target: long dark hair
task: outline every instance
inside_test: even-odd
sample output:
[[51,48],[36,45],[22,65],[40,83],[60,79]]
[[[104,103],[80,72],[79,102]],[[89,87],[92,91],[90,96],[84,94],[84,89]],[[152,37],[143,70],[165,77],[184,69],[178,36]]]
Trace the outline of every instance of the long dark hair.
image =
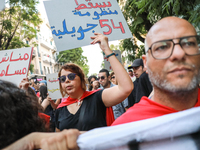
[[47,96],[47,87],[45,85],[41,85],[39,89],[40,95],[40,97],[42,98],[42,102]]
[[1,115],[0,124],[0,149],[4,148],[5,147],[19,139],[32,132],[39,132],[48,131],[48,130],[45,126],[45,121],[41,118],[38,115],[38,113],[40,106],[37,99],[30,94],[29,95],[23,90],[19,88],[15,85],[11,83],[6,81],[0,80],[0,117]]

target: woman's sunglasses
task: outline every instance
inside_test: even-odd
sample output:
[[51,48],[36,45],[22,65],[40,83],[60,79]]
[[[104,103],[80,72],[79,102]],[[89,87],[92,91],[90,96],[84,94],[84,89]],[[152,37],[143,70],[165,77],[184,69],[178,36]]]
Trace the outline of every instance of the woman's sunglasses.
[[[67,75],[67,78],[72,81],[73,80],[75,79],[76,74],[75,73],[71,73]],[[66,80],[66,76],[64,75],[62,76],[61,76],[58,78],[61,83],[65,82]]]
[[111,79],[115,79],[115,76],[112,76]]

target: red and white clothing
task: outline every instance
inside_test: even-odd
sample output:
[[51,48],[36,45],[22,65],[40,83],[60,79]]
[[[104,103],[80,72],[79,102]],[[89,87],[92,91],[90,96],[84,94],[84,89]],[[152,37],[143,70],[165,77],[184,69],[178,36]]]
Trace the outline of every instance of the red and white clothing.
[[[153,101],[150,99],[144,96],[143,96],[140,101],[140,102],[129,108],[126,113],[125,113],[114,121],[112,125],[117,125],[132,122],[142,120],[156,117],[172,113],[178,112],[178,111],[172,108],[165,106]],[[198,89],[198,100],[194,107],[196,107],[200,106],[200,89]]]

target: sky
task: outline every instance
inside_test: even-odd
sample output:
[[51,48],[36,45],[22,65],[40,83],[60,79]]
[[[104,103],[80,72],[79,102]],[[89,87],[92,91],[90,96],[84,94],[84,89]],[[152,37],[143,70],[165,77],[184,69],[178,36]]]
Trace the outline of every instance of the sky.
[[[101,52],[101,49],[99,48],[99,44],[94,44],[96,45],[91,45],[82,47],[83,51],[83,56],[87,57],[88,61],[89,69],[88,77],[89,76],[95,73],[98,74],[99,70],[101,70],[101,65],[103,61],[103,56]],[[43,17],[44,17],[48,20],[45,10],[45,8],[43,2],[44,1],[46,0],[40,0],[40,4],[38,5],[38,9],[40,12],[42,16]],[[113,41],[109,42],[109,46],[111,44],[115,45],[119,45],[119,41],[117,40],[115,41]]]
[[[99,44],[94,44],[96,45],[91,45],[82,47],[83,51],[83,56],[86,56],[88,60],[88,64],[90,69],[89,68],[89,72],[88,76],[89,76],[95,73],[98,74],[99,70],[101,70],[101,65],[103,61],[103,54],[101,52],[103,51],[99,48]],[[117,45],[119,44],[119,41],[113,41],[109,42],[109,46],[110,44]]]

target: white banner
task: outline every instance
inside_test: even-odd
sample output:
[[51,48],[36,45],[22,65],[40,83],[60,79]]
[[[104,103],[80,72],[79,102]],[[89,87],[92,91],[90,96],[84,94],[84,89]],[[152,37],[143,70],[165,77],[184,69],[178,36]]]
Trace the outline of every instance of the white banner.
[[46,75],[47,81],[47,83],[48,93],[51,99],[55,99],[62,98],[62,95],[61,95],[59,86],[58,73],[54,73],[52,74],[48,74]]
[[57,49],[59,51],[67,50],[88,45],[90,45],[91,39],[89,37],[94,36],[94,32],[101,33],[109,37],[109,41],[123,39],[132,37],[132,35],[121,11],[116,0],[109,1],[99,0],[73,0],[69,1],[65,0],[52,0],[50,1],[44,1],[44,6],[45,6],[48,18],[52,31],[52,32]]
[[31,47],[26,47],[28,48],[24,48],[7,50],[0,51],[0,79],[9,81],[19,86],[19,84],[23,78],[27,77],[32,57],[33,48]]
[[[199,118],[200,111],[200,107],[195,107],[197,108],[192,108],[187,110],[158,117],[124,124],[108,127],[97,128],[80,135],[77,141],[78,145],[81,150],[101,150],[105,149],[118,150],[127,150],[131,147],[138,146],[136,149],[141,150],[139,149],[150,150],[175,150],[179,149],[184,150],[197,150],[196,139],[190,134],[200,131],[200,116]],[[200,139],[200,136],[195,137]],[[199,144],[199,139],[197,141]]]

